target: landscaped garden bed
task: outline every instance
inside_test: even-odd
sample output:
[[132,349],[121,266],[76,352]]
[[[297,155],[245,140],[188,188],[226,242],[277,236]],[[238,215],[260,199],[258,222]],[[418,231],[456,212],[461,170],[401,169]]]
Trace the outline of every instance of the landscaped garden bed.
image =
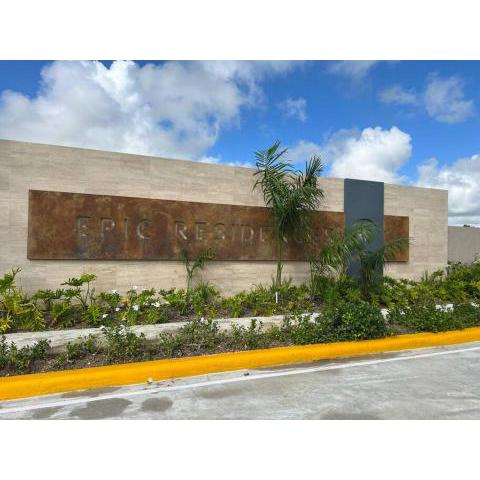
[[[94,275],[82,276],[90,281],[73,287],[75,294],[68,293],[71,316],[65,324],[54,324],[55,302],[65,300],[46,297],[44,293],[28,297],[15,287],[15,274],[4,275],[0,297],[3,322],[9,316],[11,331],[27,330],[31,326],[30,319],[42,316],[42,321],[36,324],[39,328],[53,328],[92,325],[88,320],[93,318],[96,326],[102,321],[102,339],[91,336],[67,343],[61,351],[52,349],[47,340],[41,340],[32,345],[19,347],[0,336],[0,375],[6,375],[88,367],[117,363],[189,356],[281,346],[373,339],[402,333],[447,331],[480,325],[480,306],[476,303],[480,297],[480,264],[450,266],[446,272],[437,272],[416,282],[385,277],[371,288],[368,298],[362,297],[361,288],[349,277],[339,280],[326,280],[320,292],[307,285],[297,287],[285,282],[281,290],[274,287],[261,287],[227,298],[222,298],[213,287],[202,285],[187,293],[181,290],[161,291],[132,289],[123,296],[118,292],[96,295],[92,284]],[[211,319],[226,311],[230,317],[254,310],[262,315],[285,313],[284,321],[267,325],[253,318],[247,326],[232,323],[229,329],[221,328],[219,322]],[[153,338],[132,332],[131,325],[169,321],[168,312],[175,308],[172,320],[188,320],[178,330],[163,332]],[[7,310],[8,295],[18,298],[23,308],[15,311]],[[99,310],[94,318],[89,315],[94,308]],[[382,306],[390,308],[385,316],[382,312]],[[177,304],[165,298],[182,299]],[[206,291],[210,294],[203,296],[197,293]],[[188,313],[182,318],[182,309]]]

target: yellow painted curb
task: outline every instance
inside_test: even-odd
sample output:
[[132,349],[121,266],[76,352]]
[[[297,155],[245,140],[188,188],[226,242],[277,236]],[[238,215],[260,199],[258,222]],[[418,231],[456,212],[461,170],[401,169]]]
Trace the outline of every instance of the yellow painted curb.
[[480,327],[438,333],[429,333],[411,334],[372,340],[274,348],[173,359],[159,360],[82,369],[22,375],[0,378],[0,400],[8,400],[70,391],[94,388],[144,383],[150,378],[156,381],[180,377],[185,377],[210,373],[293,363],[362,355],[401,350],[480,341]]

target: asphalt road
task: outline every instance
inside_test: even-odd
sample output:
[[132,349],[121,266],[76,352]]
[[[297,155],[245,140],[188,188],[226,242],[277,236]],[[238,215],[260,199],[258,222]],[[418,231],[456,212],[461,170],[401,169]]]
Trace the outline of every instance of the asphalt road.
[[0,402],[0,419],[480,419],[480,342],[467,344],[407,351],[357,358],[216,374],[134,386],[101,389],[61,394],[16,401]]

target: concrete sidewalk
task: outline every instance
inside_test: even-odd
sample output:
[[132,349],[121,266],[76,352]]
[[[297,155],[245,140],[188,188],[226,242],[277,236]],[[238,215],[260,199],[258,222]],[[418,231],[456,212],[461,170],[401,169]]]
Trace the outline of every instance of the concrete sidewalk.
[[406,351],[356,358],[317,362],[307,364],[215,374],[143,385],[75,392],[0,403],[0,419],[480,419],[480,342],[467,344]]

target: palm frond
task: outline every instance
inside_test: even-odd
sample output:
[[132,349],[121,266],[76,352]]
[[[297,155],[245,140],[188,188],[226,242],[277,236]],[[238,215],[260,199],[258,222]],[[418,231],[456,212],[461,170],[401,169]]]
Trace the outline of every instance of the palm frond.
[[394,260],[399,252],[408,247],[410,240],[407,238],[397,238],[386,243],[380,248],[374,251],[364,250],[359,254],[360,267],[361,283],[362,291],[364,296],[368,298],[368,289],[382,276],[385,263]]
[[317,258],[314,261],[314,267],[320,273],[333,273],[338,277],[346,272],[352,258],[360,253],[364,249],[366,244],[372,239],[376,230],[375,224],[368,222],[358,222],[342,230],[336,230],[331,232],[325,244]]

